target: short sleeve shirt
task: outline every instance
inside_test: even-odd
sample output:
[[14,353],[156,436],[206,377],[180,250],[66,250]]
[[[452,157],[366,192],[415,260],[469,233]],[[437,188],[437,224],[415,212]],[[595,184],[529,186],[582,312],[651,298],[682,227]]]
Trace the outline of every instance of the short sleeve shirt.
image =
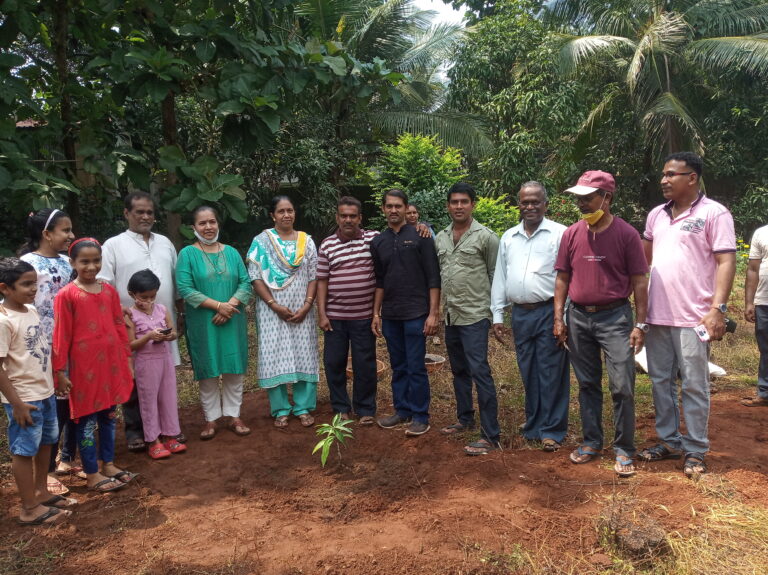
[[648,269],[639,233],[621,218],[615,216],[608,228],[598,233],[589,232],[587,221],[579,221],[567,228],[563,235],[554,269],[571,274],[568,294],[574,303],[582,305],[604,305],[629,296],[632,291],[631,276],[646,274]]
[[714,255],[718,253],[736,252],[736,243],[733,219],[729,211],[722,205],[701,194],[687,211],[673,218],[671,202],[656,207],[648,215],[643,239],[652,242],[652,266],[649,285],[649,304],[647,322],[651,324],[679,327],[695,327],[712,306],[717,265]]
[[[40,317],[34,307],[28,305],[26,313],[6,309],[7,315],[0,314],[0,357],[4,357],[3,368],[20,399],[26,402],[44,400],[51,396],[54,390],[53,386],[51,360],[51,347],[40,321]],[[9,402],[4,396],[0,395],[3,404]]]
[[760,260],[758,284],[754,300],[754,305],[768,305],[768,226],[763,226],[755,231],[751,239],[749,255],[749,260]]

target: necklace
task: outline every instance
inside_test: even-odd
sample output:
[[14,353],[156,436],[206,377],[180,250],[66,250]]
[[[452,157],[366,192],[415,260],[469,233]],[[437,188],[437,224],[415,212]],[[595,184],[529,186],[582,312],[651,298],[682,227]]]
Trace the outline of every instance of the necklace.
[[[205,251],[202,244],[198,243],[201,251],[213,270],[218,275],[222,275],[226,270],[226,257],[222,258],[223,250],[219,249],[220,245],[217,241],[216,245],[217,251],[213,253],[215,257],[211,257],[211,254]],[[221,264],[223,260],[223,266]]]

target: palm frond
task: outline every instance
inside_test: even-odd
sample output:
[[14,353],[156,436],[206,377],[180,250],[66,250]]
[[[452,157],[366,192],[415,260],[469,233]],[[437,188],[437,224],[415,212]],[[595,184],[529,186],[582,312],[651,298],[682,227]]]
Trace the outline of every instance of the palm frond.
[[389,62],[399,59],[400,54],[406,51],[410,45],[408,36],[414,26],[412,18],[416,12],[411,0],[387,0],[369,10],[353,24],[354,32],[348,42],[350,48],[358,59],[369,60],[377,57]]
[[[638,42],[627,71],[627,82],[631,93],[635,93],[642,78],[653,74],[657,76],[655,84],[664,84],[664,79],[658,79],[659,74],[665,74],[668,70],[668,64],[669,58],[674,56],[689,37],[691,30],[681,15],[673,12],[667,12],[659,15],[647,29]],[[660,62],[665,64],[660,70],[654,65]],[[655,70],[649,70],[649,63]],[[659,58],[665,54],[666,58]]]
[[698,125],[682,102],[672,92],[663,92],[649,108],[642,119],[647,144],[657,153],[665,148],[669,150],[690,148],[700,154],[704,153],[704,145]]
[[346,20],[355,20],[363,16],[373,4],[372,0],[304,0],[296,5],[295,11],[297,15],[306,19],[308,23],[309,30],[321,40],[329,40],[335,38],[338,25],[342,18]]
[[586,154],[588,149],[593,143],[597,133],[604,119],[609,117],[611,109],[615,106],[617,101],[625,97],[625,91],[618,85],[614,85],[604,93],[603,98],[598,105],[593,108],[579,128],[573,139],[573,144],[571,148],[572,159],[578,163]]
[[467,154],[477,157],[488,154],[493,147],[484,119],[478,116],[455,111],[442,110],[430,113],[418,111],[402,111],[398,110],[373,113],[369,115],[370,122],[376,130],[395,135],[408,132],[430,135],[438,134],[446,145],[461,149]]
[[713,38],[698,40],[691,43],[688,48],[688,55],[693,61],[706,68],[718,70],[730,70],[737,69],[750,75],[764,79],[768,77],[768,34],[759,34],[750,36]]
[[446,61],[451,57],[456,46],[463,37],[463,27],[459,25],[441,23],[431,27],[423,33],[413,38],[413,43],[402,55],[398,64],[398,71],[407,71],[417,68],[434,67]]
[[754,34],[764,31],[768,28],[768,3],[751,0],[701,0],[684,12],[687,21],[696,28],[706,30],[706,36],[734,36]]
[[627,37],[601,35],[603,36],[561,36],[565,41],[560,50],[558,57],[561,70],[565,75],[573,75],[582,64],[601,58],[613,57],[625,51],[632,53],[636,48],[636,43]]

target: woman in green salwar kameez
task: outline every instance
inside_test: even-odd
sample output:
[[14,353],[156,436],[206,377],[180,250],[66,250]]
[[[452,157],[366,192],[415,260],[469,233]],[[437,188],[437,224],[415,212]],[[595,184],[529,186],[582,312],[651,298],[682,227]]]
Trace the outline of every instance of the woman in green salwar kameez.
[[206,422],[199,438],[205,440],[213,438],[217,430],[217,420],[223,416],[230,418],[229,428],[238,435],[247,435],[251,430],[239,419],[243,393],[243,377],[248,366],[246,306],[252,295],[249,276],[241,257],[235,249],[218,241],[219,231],[218,217],[212,207],[201,206],[193,214],[193,228],[197,241],[180,251],[176,268],[176,279],[179,296],[185,300],[187,340],[195,377],[199,381],[201,402]]

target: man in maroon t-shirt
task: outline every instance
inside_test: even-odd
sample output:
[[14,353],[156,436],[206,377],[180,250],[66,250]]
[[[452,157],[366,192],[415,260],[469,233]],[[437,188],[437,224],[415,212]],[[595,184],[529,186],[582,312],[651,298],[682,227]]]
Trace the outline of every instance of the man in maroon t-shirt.
[[[613,444],[616,457],[614,469],[620,477],[635,475],[634,460],[635,453],[634,438],[635,419],[634,404],[634,354],[641,350],[648,327],[645,321],[647,306],[647,266],[639,233],[622,219],[612,215],[610,211],[615,192],[615,181],[611,174],[600,171],[588,171],[566,192],[574,194],[582,219],[564,231],[555,266],[556,271],[554,334],[560,343],[569,347],[571,363],[579,385],[579,399],[584,441],[569,457],[574,464],[586,463],[598,457],[603,447],[604,437],[602,425],[602,371],[601,350],[605,352],[606,364],[614,411],[615,436]],[[637,324],[633,320],[632,308],[628,298],[632,292],[634,296]],[[566,296],[570,297],[570,304],[565,311]],[[567,314],[567,327],[563,314]]]

